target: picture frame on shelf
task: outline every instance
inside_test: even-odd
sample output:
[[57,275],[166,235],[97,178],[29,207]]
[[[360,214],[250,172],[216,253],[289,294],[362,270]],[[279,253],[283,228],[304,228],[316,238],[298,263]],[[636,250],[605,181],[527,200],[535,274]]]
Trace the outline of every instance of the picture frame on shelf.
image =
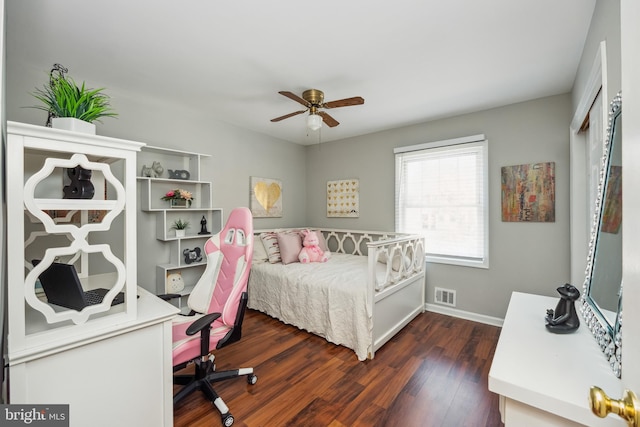
[[190,264],[200,262],[203,260],[202,250],[198,247],[196,247],[193,249],[185,248],[183,251],[184,261],[186,264]]

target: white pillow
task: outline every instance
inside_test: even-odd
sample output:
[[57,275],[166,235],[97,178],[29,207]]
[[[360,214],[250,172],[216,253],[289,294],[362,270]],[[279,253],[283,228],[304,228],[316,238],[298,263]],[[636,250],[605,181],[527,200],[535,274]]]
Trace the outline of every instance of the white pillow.
[[[403,256],[398,252],[394,252],[392,258],[391,267],[393,271],[399,271],[401,267],[402,260],[404,260],[404,268],[406,269],[410,266],[411,262],[410,258],[407,256]],[[379,253],[377,261],[383,264],[387,264],[387,253],[383,251]]]

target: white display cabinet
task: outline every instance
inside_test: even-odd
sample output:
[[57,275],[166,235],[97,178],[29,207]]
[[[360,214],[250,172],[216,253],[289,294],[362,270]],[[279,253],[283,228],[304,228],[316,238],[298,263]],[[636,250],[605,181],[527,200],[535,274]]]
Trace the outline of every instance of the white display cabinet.
[[[42,404],[65,403],[71,406],[71,426],[89,425],[104,426],[145,422],[153,418],[149,425],[172,426],[171,399],[171,320],[179,310],[137,286],[136,221],[136,156],[144,143],[84,134],[7,121],[6,169],[7,247],[7,321],[6,360],[8,364],[8,404]],[[108,292],[102,303],[75,310],[50,303],[39,287],[39,277],[54,261],[75,265],[83,289],[107,288]],[[115,359],[121,354],[134,354],[145,362],[134,366]],[[87,394],[86,371],[91,372],[91,383],[100,385]],[[119,292],[125,293],[125,302],[111,307],[111,302]],[[134,376],[143,387],[122,387]],[[91,171],[91,186],[80,182],[87,171]],[[74,198],[84,193],[86,198]]]
[[[156,239],[170,245],[170,255],[168,261],[156,265],[156,290],[158,294],[175,293],[187,297],[206,268],[206,259],[203,248],[206,241],[211,235],[217,233],[222,229],[223,217],[222,209],[212,207],[212,186],[211,182],[201,180],[201,161],[210,155],[150,146],[145,146],[137,159],[138,180],[140,187],[140,206],[142,211],[155,213],[156,223]],[[181,189],[192,192],[194,199],[190,207],[172,207],[169,201],[161,200],[169,190]],[[184,287],[178,291],[167,287],[167,277],[173,274],[180,274]],[[184,237],[178,237],[172,226],[177,219],[190,222]],[[175,302],[181,308],[185,305],[183,297]]]
[[[130,141],[87,135],[18,123],[8,122],[7,157],[7,208],[8,267],[8,303],[9,325],[8,344],[12,355],[28,353],[37,348],[91,335],[99,329],[136,318],[136,266],[135,251],[126,248],[135,248],[135,211],[127,208],[136,206],[135,177],[136,154],[144,144]],[[37,296],[38,276],[55,261],[74,263],[83,284],[100,281],[100,287],[108,288],[109,292],[103,303],[78,311],[49,304]],[[92,171],[91,183],[96,182],[93,198],[64,198],[64,188],[68,178],[67,170],[78,166]],[[110,304],[117,292],[125,292],[125,303],[114,307]],[[60,215],[66,215],[75,210],[79,220],[60,221]],[[108,235],[117,231],[122,233],[115,244]],[[38,267],[32,267],[32,259],[42,260]]]

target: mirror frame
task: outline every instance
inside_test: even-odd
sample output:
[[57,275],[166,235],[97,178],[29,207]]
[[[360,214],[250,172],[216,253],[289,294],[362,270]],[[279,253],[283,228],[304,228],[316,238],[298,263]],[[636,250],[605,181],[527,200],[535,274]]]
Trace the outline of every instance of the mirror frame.
[[[587,260],[580,311],[587,325],[608,361],[615,375],[620,379],[622,366],[622,341],[621,337],[622,317],[621,301],[622,297],[622,283],[620,283],[617,314],[614,326],[610,325],[590,295],[591,280],[595,263],[597,241],[600,231],[603,205],[605,197],[606,187],[609,172],[610,156],[616,120],[621,114],[622,103],[620,91],[610,103],[606,137],[604,141],[599,180]],[[616,130],[620,132],[621,128]]]

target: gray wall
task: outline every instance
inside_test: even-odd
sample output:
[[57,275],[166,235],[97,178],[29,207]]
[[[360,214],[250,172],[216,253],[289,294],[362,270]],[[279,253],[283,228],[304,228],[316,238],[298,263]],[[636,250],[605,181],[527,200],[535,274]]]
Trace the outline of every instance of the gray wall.
[[587,38],[577,72],[572,93],[572,112],[577,107],[589,77],[595,56],[601,41],[606,41],[607,59],[606,67],[608,92],[606,102],[610,101],[621,88],[621,51],[620,28],[620,0],[597,0]]
[[[569,159],[568,126],[571,116],[571,96],[565,94],[427,123],[391,130],[307,148],[307,217],[309,225],[339,228],[351,228],[373,230],[392,230],[394,226],[394,147],[415,144],[484,133],[489,142],[489,199],[490,269],[482,269],[427,263],[427,302],[433,303],[434,286],[457,290],[457,309],[503,319],[512,290],[552,296],[557,295],[555,288],[569,280]],[[552,223],[505,223],[501,221],[500,167],[534,162],[556,162],[556,221]],[[326,181],[358,177],[360,181],[360,217],[356,219],[326,218]]]

